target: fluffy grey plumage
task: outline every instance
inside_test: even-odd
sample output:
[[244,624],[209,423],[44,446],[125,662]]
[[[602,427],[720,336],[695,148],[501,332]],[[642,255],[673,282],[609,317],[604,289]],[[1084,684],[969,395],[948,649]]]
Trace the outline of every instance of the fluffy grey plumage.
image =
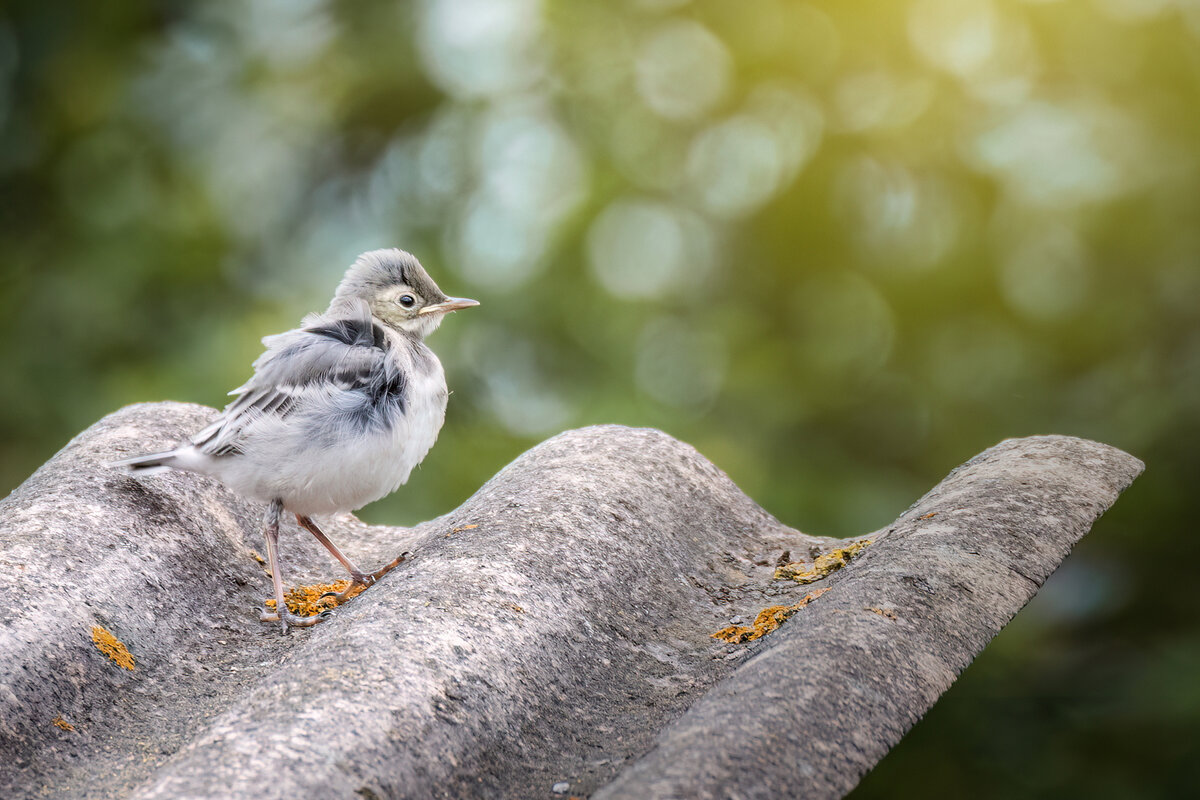
[[[284,609],[274,542],[281,510],[291,511],[350,570],[356,584],[371,584],[380,574],[361,573],[323,535],[309,517],[356,509],[397,489],[433,445],[444,419],[447,392],[442,365],[422,340],[438,327],[447,312],[476,305],[476,301],[445,296],[411,253],[393,249],[366,252],[349,268],[325,314],[308,315],[297,329],[263,339],[267,349],[255,362],[253,377],[231,393],[237,396],[211,424],[171,451],[132,458],[114,464],[141,475],[173,468],[215,476],[240,494],[269,503],[267,534],[279,608]],[[313,624],[284,612],[283,625]]]
[[396,286],[409,286],[431,302],[440,302],[447,299],[413,255],[397,249],[386,249],[363,253],[348,270],[336,289],[333,303],[349,298],[370,299],[389,287]]

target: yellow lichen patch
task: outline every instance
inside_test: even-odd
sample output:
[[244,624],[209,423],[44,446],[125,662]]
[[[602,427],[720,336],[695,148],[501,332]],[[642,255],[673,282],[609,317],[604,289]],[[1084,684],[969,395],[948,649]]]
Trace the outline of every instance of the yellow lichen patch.
[[252,558],[257,562],[262,569],[264,574],[270,577],[271,573],[266,560],[261,554],[254,550],[250,550],[249,553]]
[[93,641],[97,649],[119,666],[131,671],[135,669],[135,661],[127,647],[108,630],[100,626],[93,626],[91,632]]
[[73,732],[76,730],[75,726],[60,716],[53,717],[52,723],[63,730]]
[[[318,584],[294,587],[286,591],[284,598],[289,611],[299,616],[313,616],[334,608],[364,591],[366,587],[360,586],[344,600],[338,601],[334,596],[322,597],[326,593],[339,593],[350,587],[350,580],[343,579],[330,584]],[[267,599],[264,604],[273,610],[276,606],[275,599]]]
[[815,582],[844,567],[874,540],[867,539],[859,541],[818,556],[813,563],[797,562],[788,563],[777,568],[774,577],[778,579],[790,579],[802,584]]
[[752,627],[731,626],[713,633],[710,637],[734,644],[740,644],[757,639],[777,629],[783,622],[809,603],[829,590],[827,587],[809,593],[796,604],[789,606],[772,606],[764,609],[758,613]]
[[461,532],[478,528],[478,524],[467,524],[453,529],[449,533],[445,534],[447,538],[453,534]]

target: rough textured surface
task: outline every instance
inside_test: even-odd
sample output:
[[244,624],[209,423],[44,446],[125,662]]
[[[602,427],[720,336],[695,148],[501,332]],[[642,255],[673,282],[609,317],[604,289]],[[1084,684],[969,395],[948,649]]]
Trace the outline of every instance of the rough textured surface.
[[[797,534],[764,512],[694,450],[656,431],[606,427],[567,432],[525,453],[453,513],[410,529],[367,526],[348,516],[327,521],[329,535],[362,564],[383,563],[406,549],[413,557],[321,625],[285,636],[256,618],[270,585],[258,561],[261,512],[204,477],[176,474],[135,479],[105,469],[102,461],[171,443],[216,413],[203,407],[165,404],[124,409],[87,430],[0,505],[0,587],[7,609],[0,637],[0,797],[238,798],[551,797],[554,784],[569,783],[569,794],[611,798],[839,796],[888,750],[1031,595],[1142,467],[1136,459],[1104,445],[1059,436],[1006,441],[958,469],[841,570],[809,586],[772,578],[777,564],[812,558],[838,543]],[[831,588],[769,634],[748,645],[726,645],[709,634],[823,587]],[[308,535],[289,525],[282,542],[288,582],[339,578],[338,568]],[[92,639],[96,626],[112,632],[134,659],[132,671],[115,663]]]
[[831,590],[785,626],[733,675],[714,688],[656,740],[656,747],[595,798],[727,798],[733,785],[739,798],[840,797],[852,787],[934,703],[991,638],[1028,602],[1069,551],[1141,470],[1141,462],[1107,445],[1065,437],[1051,436],[1004,441],[959,468],[874,539],[863,555],[825,582]]

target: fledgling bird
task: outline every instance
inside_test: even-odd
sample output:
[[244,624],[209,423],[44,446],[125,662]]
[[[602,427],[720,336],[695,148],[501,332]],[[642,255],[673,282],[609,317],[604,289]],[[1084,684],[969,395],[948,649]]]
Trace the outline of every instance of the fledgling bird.
[[254,363],[254,377],[229,394],[237,396],[212,423],[173,450],[112,462],[140,476],[172,468],[214,476],[239,494],[269,503],[265,521],[265,536],[276,605],[274,612],[262,610],[263,621],[280,621],[282,628],[313,625],[326,616],[299,617],[286,608],[277,545],[281,513],[288,510],[351,573],[351,585],[335,597],[339,601],[372,584],[402,561],[403,556],[371,574],[358,569],[319,529],[312,516],[355,510],[396,490],[430,451],[443,424],[448,395],[443,368],[424,340],[449,312],[477,305],[478,301],[445,296],[413,255],[394,248],[363,253],[347,271],[325,313],[306,316],[300,328],[262,339],[267,349]]

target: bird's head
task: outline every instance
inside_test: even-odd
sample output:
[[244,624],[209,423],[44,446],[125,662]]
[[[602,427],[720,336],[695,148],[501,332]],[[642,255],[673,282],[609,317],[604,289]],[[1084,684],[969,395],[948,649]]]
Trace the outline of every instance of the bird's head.
[[423,338],[437,329],[446,313],[479,304],[475,300],[448,297],[443,293],[414,256],[400,249],[382,249],[363,253],[348,270],[338,287],[330,307],[331,311],[342,302],[359,299],[367,303],[373,316],[393,328]]

